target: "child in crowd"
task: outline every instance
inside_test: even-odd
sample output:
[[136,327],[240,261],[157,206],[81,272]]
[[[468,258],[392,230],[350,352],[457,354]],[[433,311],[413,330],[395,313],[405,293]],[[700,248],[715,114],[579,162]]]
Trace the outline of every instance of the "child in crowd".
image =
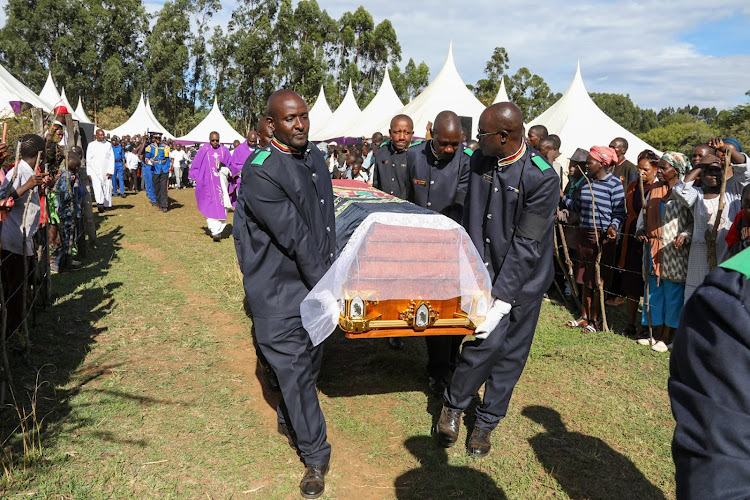
[[81,217],[81,202],[85,194],[78,178],[77,174],[81,164],[81,158],[71,152],[68,157],[67,169],[62,172],[55,186],[56,197],[58,201],[57,212],[59,219],[60,237],[61,243],[59,251],[51,267],[53,273],[59,272],[65,267],[74,269],[80,264],[72,259],[72,249],[75,245],[77,229],[76,221]]

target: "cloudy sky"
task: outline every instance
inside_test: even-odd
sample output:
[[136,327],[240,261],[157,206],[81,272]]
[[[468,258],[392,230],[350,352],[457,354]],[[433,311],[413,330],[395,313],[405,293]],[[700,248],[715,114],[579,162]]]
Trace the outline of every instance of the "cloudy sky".
[[[750,89],[750,0],[716,0],[708,3],[695,0],[643,0],[639,1],[605,0],[528,2],[519,0],[477,0],[421,2],[379,0],[375,2],[362,2],[372,14],[376,23],[388,17],[393,24],[402,48],[403,63],[410,58],[428,63],[433,78],[444,62],[449,44],[453,42],[456,66],[465,82],[472,83],[483,77],[484,67],[496,46],[505,46],[510,56],[511,74],[523,65],[543,77],[555,92],[564,92],[575,74],[576,61],[580,60],[583,78],[589,91],[629,94],[637,105],[658,109],[667,106],[697,105],[703,107],[727,108],[750,101],[744,94]],[[343,0],[317,0],[335,19],[348,10],[355,10],[361,3]],[[222,0],[223,10],[214,19],[215,24],[226,24],[237,2]],[[149,0],[144,3],[150,12],[157,11],[163,0]]]

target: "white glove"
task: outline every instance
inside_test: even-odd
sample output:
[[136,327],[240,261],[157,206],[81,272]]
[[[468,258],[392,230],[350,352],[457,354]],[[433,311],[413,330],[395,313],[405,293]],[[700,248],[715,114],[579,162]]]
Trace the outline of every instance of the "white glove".
[[340,311],[340,306],[339,301],[335,298],[331,292],[327,290],[323,290],[317,299],[320,303],[322,316],[328,317],[334,319],[334,323],[338,324],[338,322]]
[[495,299],[485,318],[485,320],[475,329],[474,336],[479,339],[486,339],[490,334],[498,325],[504,316],[510,312],[512,305],[499,299]]

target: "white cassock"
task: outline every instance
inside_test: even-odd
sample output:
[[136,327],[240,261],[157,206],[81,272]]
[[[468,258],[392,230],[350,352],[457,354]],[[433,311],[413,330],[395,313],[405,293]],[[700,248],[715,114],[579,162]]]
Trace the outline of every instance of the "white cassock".
[[86,162],[87,173],[90,177],[96,203],[110,208],[112,204],[112,185],[111,178],[107,178],[107,174],[114,175],[114,156],[113,149],[110,143],[105,141],[101,142],[96,141],[89,144],[87,149]]

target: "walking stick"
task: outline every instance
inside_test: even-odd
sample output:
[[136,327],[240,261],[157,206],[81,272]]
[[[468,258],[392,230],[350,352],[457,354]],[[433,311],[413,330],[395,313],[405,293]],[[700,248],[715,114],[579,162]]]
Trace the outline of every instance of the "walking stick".
[[599,235],[596,223],[596,211],[595,198],[592,184],[579,165],[578,168],[582,173],[589,187],[592,198],[592,210],[593,224],[597,246],[597,254],[595,262],[595,277],[599,294],[600,304],[600,308],[602,319],[602,330],[606,332],[610,332],[608,325],[606,316],[603,283],[601,276],[601,272],[600,265],[602,250],[601,244],[599,240]]
[[[24,280],[22,284],[22,300],[24,311],[24,316],[22,321],[25,344],[25,357],[28,362],[30,355],[30,339],[28,327],[28,312],[27,308],[28,292],[28,260],[25,254],[26,242],[27,235],[26,228],[26,221],[31,199],[31,193],[29,193],[24,208],[21,226],[22,226],[23,244],[22,250],[24,273]],[[35,175],[41,161],[41,150],[38,154],[34,169]]]
[[[655,342],[653,338],[650,305],[650,273],[646,272],[644,277],[645,285],[644,307],[646,314],[649,338],[649,345],[653,346]],[[647,211],[645,193],[643,179],[639,172],[639,182],[641,194],[644,225],[647,220]],[[644,258],[651,259],[650,246],[648,238],[643,243],[643,252]],[[642,274],[643,272],[643,265],[642,267]]]
[[567,267],[567,274],[571,289],[571,291],[579,308],[582,309],[577,284],[574,277],[573,264],[570,256],[563,225],[557,222],[557,230],[559,231],[560,239],[563,249],[563,253]]
[[716,249],[718,233],[722,218],[723,213],[725,206],[725,194],[726,190],[727,176],[731,161],[731,150],[727,147],[725,154],[725,163],[719,197],[719,205],[715,220],[712,228],[708,228],[705,233],[705,237],[707,249],[707,255],[709,270],[714,270],[717,266],[717,256]]
[[[570,288],[575,301],[575,305],[582,310],[582,306],[578,297],[575,282],[571,278],[564,266],[562,259],[559,252],[557,235],[556,228],[553,228],[554,242],[555,252],[555,256],[560,267],[564,274],[566,280]],[[563,298],[567,301],[567,298],[563,292],[559,290],[559,286],[556,281],[554,281]],[[554,224],[559,228],[559,223]]]

